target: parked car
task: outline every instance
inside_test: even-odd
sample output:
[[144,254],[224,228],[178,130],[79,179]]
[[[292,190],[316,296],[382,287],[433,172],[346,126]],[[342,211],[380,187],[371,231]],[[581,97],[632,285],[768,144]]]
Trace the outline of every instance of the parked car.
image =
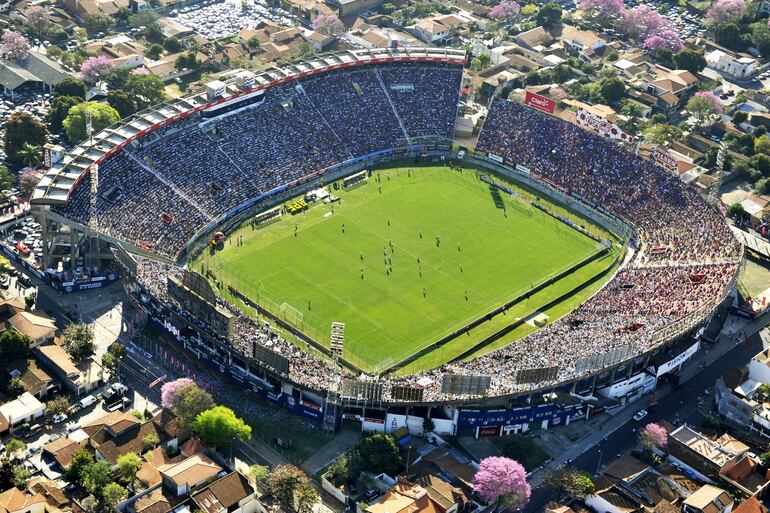
[[65,413],[61,413],[53,416],[52,420],[54,424],[58,424],[63,422],[67,420],[69,416]]
[[97,398],[92,395],[88,395],[80,400],[78,403],[81,409],[87,408],[97,402]]
[[639,410],[633,417],[633,418],[635,421],[639,421],[641,420],[648,415],[648,412],[645,410]]
[[81,424],[73,422],[66,427],[65,432],[70,433],[76,431],[81,428]]

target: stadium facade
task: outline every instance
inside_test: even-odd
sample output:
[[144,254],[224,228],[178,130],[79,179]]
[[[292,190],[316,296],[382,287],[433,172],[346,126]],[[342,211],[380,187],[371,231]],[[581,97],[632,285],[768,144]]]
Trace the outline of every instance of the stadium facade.
[[[582,308],[521,341],[521,350],[504,348],[471,362],[458,362],[414,376],[365,376],[284,320],[241,297],[245,304],[316,349],[304,353],[220,300],[213,276],[204,277],[184,266],[220,232],[226,234],[243,221],[310,190],[380,164],[407,158],[443,162],[459,158],[453,136],[466,53],[454,49],[401,48],[351,51],[269,69],[255,75],[241,71],[231,81],[210,83],[205,92],[171,101],[142,112],[100,132],[52,164],[35,189],[31,202],[45,232],[44,258],[52,276],[63,269],[87,265],[95,276],[119,269],[130,297],[145,321],[168,333],[197,358],[263,397],[335,430],[343,418],[362,420],[365,428],[391,431],[403,425],[420,432],[423,417],[430,416],[439,432],[473,429],[478,434],[500,434],[567,423],[635,400],[691,358],[703,341],[693,335],[730,304],[742,250],[724,226],[723,213],[671,175],[610,142],[563,121],[499,100],[492,105],[476,149],[462,149],[465,163],[523,185],[602,226],[627,244],[628,256],[609,283]],[[622,158],[645,173],[635,186],[631,176],[600,169]],[[558,171],[598,155],[605,159],[586,164],[585,177]],[[678,308],[659,313],[663,288],[669,291]],[[547,131],[553,131],[552,148],[538,148]],[[618,312],[618,298],[634,306],[633,313]],[[662,207],[672,200],[681,213]],[[557,354],[547,344],[561,340]],[[585,183],[603,184],[599,191]]]

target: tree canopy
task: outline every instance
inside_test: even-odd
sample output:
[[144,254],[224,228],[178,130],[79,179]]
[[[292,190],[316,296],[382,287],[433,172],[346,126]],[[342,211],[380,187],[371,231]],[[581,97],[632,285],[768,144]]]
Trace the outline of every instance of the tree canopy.
[[63,126],[68,139],[72,144],[76,144],[84,140],[88,137],[86,131],[86,111],[90,111],[92,119],[92,128],[95,133],[115,123],[120,120],[120,115],[114,108],[108,105],[98,102],[89,101],[78,104],[70,108],[67,116],[63,122]]
[[26,112],[22,111],[16,111],[7,118],[5,128],[5,132],[3,137],[4,149],[10,160],[17,164],[20,163],[19,151],[26,144],[41,146],[46,143],[47,128],[44,123]]
[[84,101],[86,97],[86,92],[87,92],[85,83],[81,80],[75,77],[68,76],[54,86],[52,92],[54,98],[59,97],[77,97]]
[[402,468],[402,459],[400,451],[392,435],[381,433],[372,433],[361,438],[348,454],[348,462],[350,469],[351,477],[357,477],[360,472],[366,470],[376,474],[383,473],[390,475],[396,475]]
[[212,444],[220,448],[229,448],[234,438],[245,440],[251,437],[251,427],[245,423],[242,419],[238,418],[231,409],[223,406],[217,406],[200,413],[192,424],[193,431],[201,437],[205,443]]
[[90,358],[95,352],[94,334],[93,329],[90,325],[80,323],[78,324],[70,324],[64,329],[62,334],[65,340],[65,349],[76,362],[84,359]]

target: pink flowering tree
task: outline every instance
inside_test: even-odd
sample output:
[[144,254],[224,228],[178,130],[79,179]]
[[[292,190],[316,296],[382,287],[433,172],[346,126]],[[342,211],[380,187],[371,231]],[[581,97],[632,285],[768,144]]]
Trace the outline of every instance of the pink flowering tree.
[[193,380],[186,378],[182,378],[163,384],[161,388],[161,406],[164,408],[171,408],[173,405],[174,396],[181,390],[191,386],[195,386],[195,382]]
[[624,10],[618,25],[621,31],[638,42],[642,42],[651,37],[667,30],[671,30],[669,22],[654,9],[646,5],[641,5],[630,9]]
[[713,2],[706,15],[706,21],[711,24],[718,25],[731,22],[739,21],[744,15],[746,11],[746,5],[744,0],[717,0]]
[[35,187],[42,176],[42,173],[36,169],[28,166],[27,168],[23,169],[19,177],[18,184],[19,182],[19,189],[24,197],[29,198],[34,190]]
[[667,444],[668,434],[665,428],[658,424],[654,423],[649,423],[639,433],[639,442],[642,447],[648,450],[654,448],[663,449]]
[[549,96],[557,101],[561,101],[567,99],[568,95],[564,89],[557,85],[553,85],[549,90]]
[[492,7],[488,13],[488,15],[491,19],[498,20],[510,20],[515,19],[519,15],[521,8],[517,2],[513,0],[501,0],[498,4]]
[[523,508],[528,502],[531,495],[531,488],[526,479],[526,471],[522,465],[516,461],[508,458],[494,456],[483,459],[478,470],[473,479],[474,490],[483,501],[490,504],[494,503],[502,510],[515,510]]
[[606,19],[614,15],[620,15],[625,9],[623,0],[580,0],[579,4],[579,8],[587,13],[600,19]]
[[326,35],[332,35],[343,30],[344,27],[338,16],[331,14],[326,14],[324,15],[320,15],[313,20],[312,27],[316,31]]
[[30,47],[29,40],[18,31],[9,30],[9,31],[4,32],[0,40],[0,50],[5,58],[19,61],[25,59],[28,55]]
[[653,35],[645,39],[643,43],[644,48],[651,50],[659,50],[668,49],[675,53],[683,49],[684,45],[679,36],[674,30],[665,30],[657,34]]
[[39,5],[35,5],[27,8],[23,13],[24,17],[29,25],[34,29],[36,36],[40,36],[46,33],[51,24],[50,13],[51,11],[49,7],[44,7]]
[[92,85],[97,83],[101,79],[110,71],[114,68],[114,63],[106,56],[101,55],[94,57],[90,57],[83,62],[80,69],[81,78],[87,83]]

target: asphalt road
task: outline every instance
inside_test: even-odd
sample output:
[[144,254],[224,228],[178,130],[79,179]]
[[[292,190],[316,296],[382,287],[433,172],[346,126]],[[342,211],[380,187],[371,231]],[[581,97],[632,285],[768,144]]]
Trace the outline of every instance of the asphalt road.
[[[758,334],[750,338],[747,344],[740,344],[731,349],[720,358],[705,367],[687,381],[675,387],[654,406],[647,409],[649,413],[642,421],[631,420],[613,433],[608,435],[600,444],[590,448],[572,462],[573,466],[594,476],[600,468],[636,446],[638,429],[649,423],[664,420],[674,424],[678,417],[679,422],[699,426],[704,418],[697,408],[697,398],[703,395],[705,389],[713,390],[715,380],[728,369],[747,365],[753,355],[762,350],[762,342]],[[528,512],[541,511],[547,502],[555,499],[552,491],[543,488],[533,490],[530,502],[524,511]]]

